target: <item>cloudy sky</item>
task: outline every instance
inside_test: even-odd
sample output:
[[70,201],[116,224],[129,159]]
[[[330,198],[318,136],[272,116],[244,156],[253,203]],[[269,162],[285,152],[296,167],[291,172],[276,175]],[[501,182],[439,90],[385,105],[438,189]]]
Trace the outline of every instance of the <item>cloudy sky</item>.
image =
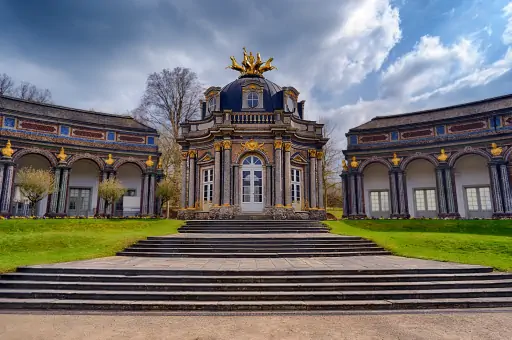
[[449,105],[512,93],[512,0],[263,0],[257,1],[227,0],[205,1],[183,0],[0,0],[0,73],[7,73],[17,81],[28,81],[52,91],[54,103],[63,105],[116,113],[125,113],[137,106],[148,74],[166,68],[181,66],[193,68],[205,86],[222,86],[238,76],[234,71],[225,69],[232,54],[240,60],[243,45],[250,51],[261,52],[263,58],[273,57],[278,70],[267,74],[267,78],[283,86],[294,86],[301,92],[300,99],[306,99],[307,118],[334,122],[341,135],[350,128],[376,116]]

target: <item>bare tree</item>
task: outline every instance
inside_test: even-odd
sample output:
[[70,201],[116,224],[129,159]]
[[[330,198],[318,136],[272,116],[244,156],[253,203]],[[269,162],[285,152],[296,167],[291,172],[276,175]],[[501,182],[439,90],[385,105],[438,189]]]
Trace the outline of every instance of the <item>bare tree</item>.
[[323,176],[325,201],[326,207],[342,207],[341,186],[341,180],[339,176],[341,173],[341,162],[343,158],[343,155],[340,141],[338,137],[341,134],[337,133],[337,126],[329,120],[327,120],[324,126],[325,135],[329,140],[324,147],[324,159]]
[[52,103],[52,97],[51,92],[47,89],[39,89],[34,85],[30,83],[26,82],[22,82],[16,89],[15,94],[18,98],[30,101],[41,103]]
[[173,70],[165,69],[158,73],[153,73],[149,75],[146,83],[146,89],[141,101],[140,106],[135,110],[135,115],[148,121],[157,127],[167,130],[171,138],[175,139],[178,135],[180,123],[195,116],[199,110],[199,100],[202,92],[202,88],[195,73],[187,68],[176,67]]
[[14,82],[11,77],[4,73],[0,75],[0,95],[13,95],[14,93]]

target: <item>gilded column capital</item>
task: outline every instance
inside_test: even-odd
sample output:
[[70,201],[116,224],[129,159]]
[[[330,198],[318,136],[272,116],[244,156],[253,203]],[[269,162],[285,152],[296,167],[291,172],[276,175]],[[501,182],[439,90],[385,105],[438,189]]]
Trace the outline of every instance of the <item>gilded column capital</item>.
[[290,142],[285,142],[284,145],[284,150],[288,152],[291,151],[292,143]]
[[274,143],[274,148],[277,149],[282,149],[282,144],[283,144],[282,140],[275,140]]
[[322,151],[317,151],[316,157],[319,159],[323,159],[324,155],[324,152]]
[[223,140],[222,143],[224,149],[226,150],[230,150],[232,145],[232,144],[231,140]]
[[217,151],[221,151],[222,147],[222,142],[214,142],[214,150]]
[[186,160],[188,156],[188,152],[187,151],[183,151],[181,154],[182,160]]
[[197,154],[197,151],[195,150],[190,150],[188,153],[189,157],[192,158],[196,158]]
[[313,149],[309,149],[308,151],[309,155],[311,158],[315,158],[317,155],[317,150]]

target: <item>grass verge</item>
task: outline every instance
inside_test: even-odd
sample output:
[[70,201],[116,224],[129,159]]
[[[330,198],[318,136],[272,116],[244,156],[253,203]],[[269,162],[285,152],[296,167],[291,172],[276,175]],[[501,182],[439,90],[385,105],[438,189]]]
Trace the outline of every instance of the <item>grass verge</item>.
[[138,240],[150,236],[156,236],[176,233],[183,221],[169,220],[151,220],[139,219],[135,220],[67,219],[30,220],[18,219],[0,221],[0,272],[12,271],[19,266],[89,259],[98,257],[111,256]]
[[512,271],[512,222],[505,220],[365,220],[349,221],[345,220],[325,222],[332,228],[333,233],[338,234],[364,237],[373,241],[397,255],[418,258],[490,266],[502,271]]

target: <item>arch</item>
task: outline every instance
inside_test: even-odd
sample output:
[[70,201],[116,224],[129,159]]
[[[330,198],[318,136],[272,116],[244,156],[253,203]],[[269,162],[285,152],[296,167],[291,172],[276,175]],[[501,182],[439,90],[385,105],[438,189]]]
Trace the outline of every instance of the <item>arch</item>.
[[265,164],[269,164],[269,160],[267,156],[263,151],[259,150],[250,150],[252,151],[248,151],[240,153],[237,158],[235,164],[240,164],[240,161],[246,157],[250,155],[254,155],[258,156],[263,159],[263,160]]
[[54,154],[53,154],[48,150],[36,148],[25,148],[27,149],[22,149],[15,152],[12,159],[14,163],[15,162],[16,162],[24,156],[30,154],[36,154],[40,155],[44,157],[48,160],[52,167],[56,167],[58,163],[56,158]]
[[98,156],[87,153],[83,153],[79,154],[75,154],[71,156],[68,160],[68,166],[72,166],[76,161],[83,159],[87,159],[92,161],[93,162],[98,166],[99,170],[103,171],[105,166],[105,164],[103,160],[99,157]]
[[484,150],[472,148],[473,147],[467,147],[463,149],[465,150],[458,151],[451,155],[449,159],[449,163],[450,167],[454,166],[457,160],[463,156],[472,154],[479,155],[487,159],[487,161],[491,161],[492,157],[490,153]]
[[510,161],[512,161],[512,147],[509,147],[506,151],[503,156],[505,160]]
[[121,166],[127,163],[131,163],[137,165],[143,173],[145,172],[147,167],[146,166],[145,162],[139,159],[136,159],[132,157],[127,157],[129,158],[120,158],[115,161],[113,165],[113,170],[117,171]]
[[358,170],[362,173],[367,166],[373,163],[379,163],[387,167],[389,171],[392,167],[392,164],[387,160],[386,159],[375,156],[372,157],[365,160],[359,165]]
[[405,170],[410,163],[415,160],[421,159],[425,160],[429,162],[436,167],[439,165],[439,161],[433,156],[428,154],[421,153],[417,153],[413,155],[406,158],[401,162],[400,167],[401,170]]

